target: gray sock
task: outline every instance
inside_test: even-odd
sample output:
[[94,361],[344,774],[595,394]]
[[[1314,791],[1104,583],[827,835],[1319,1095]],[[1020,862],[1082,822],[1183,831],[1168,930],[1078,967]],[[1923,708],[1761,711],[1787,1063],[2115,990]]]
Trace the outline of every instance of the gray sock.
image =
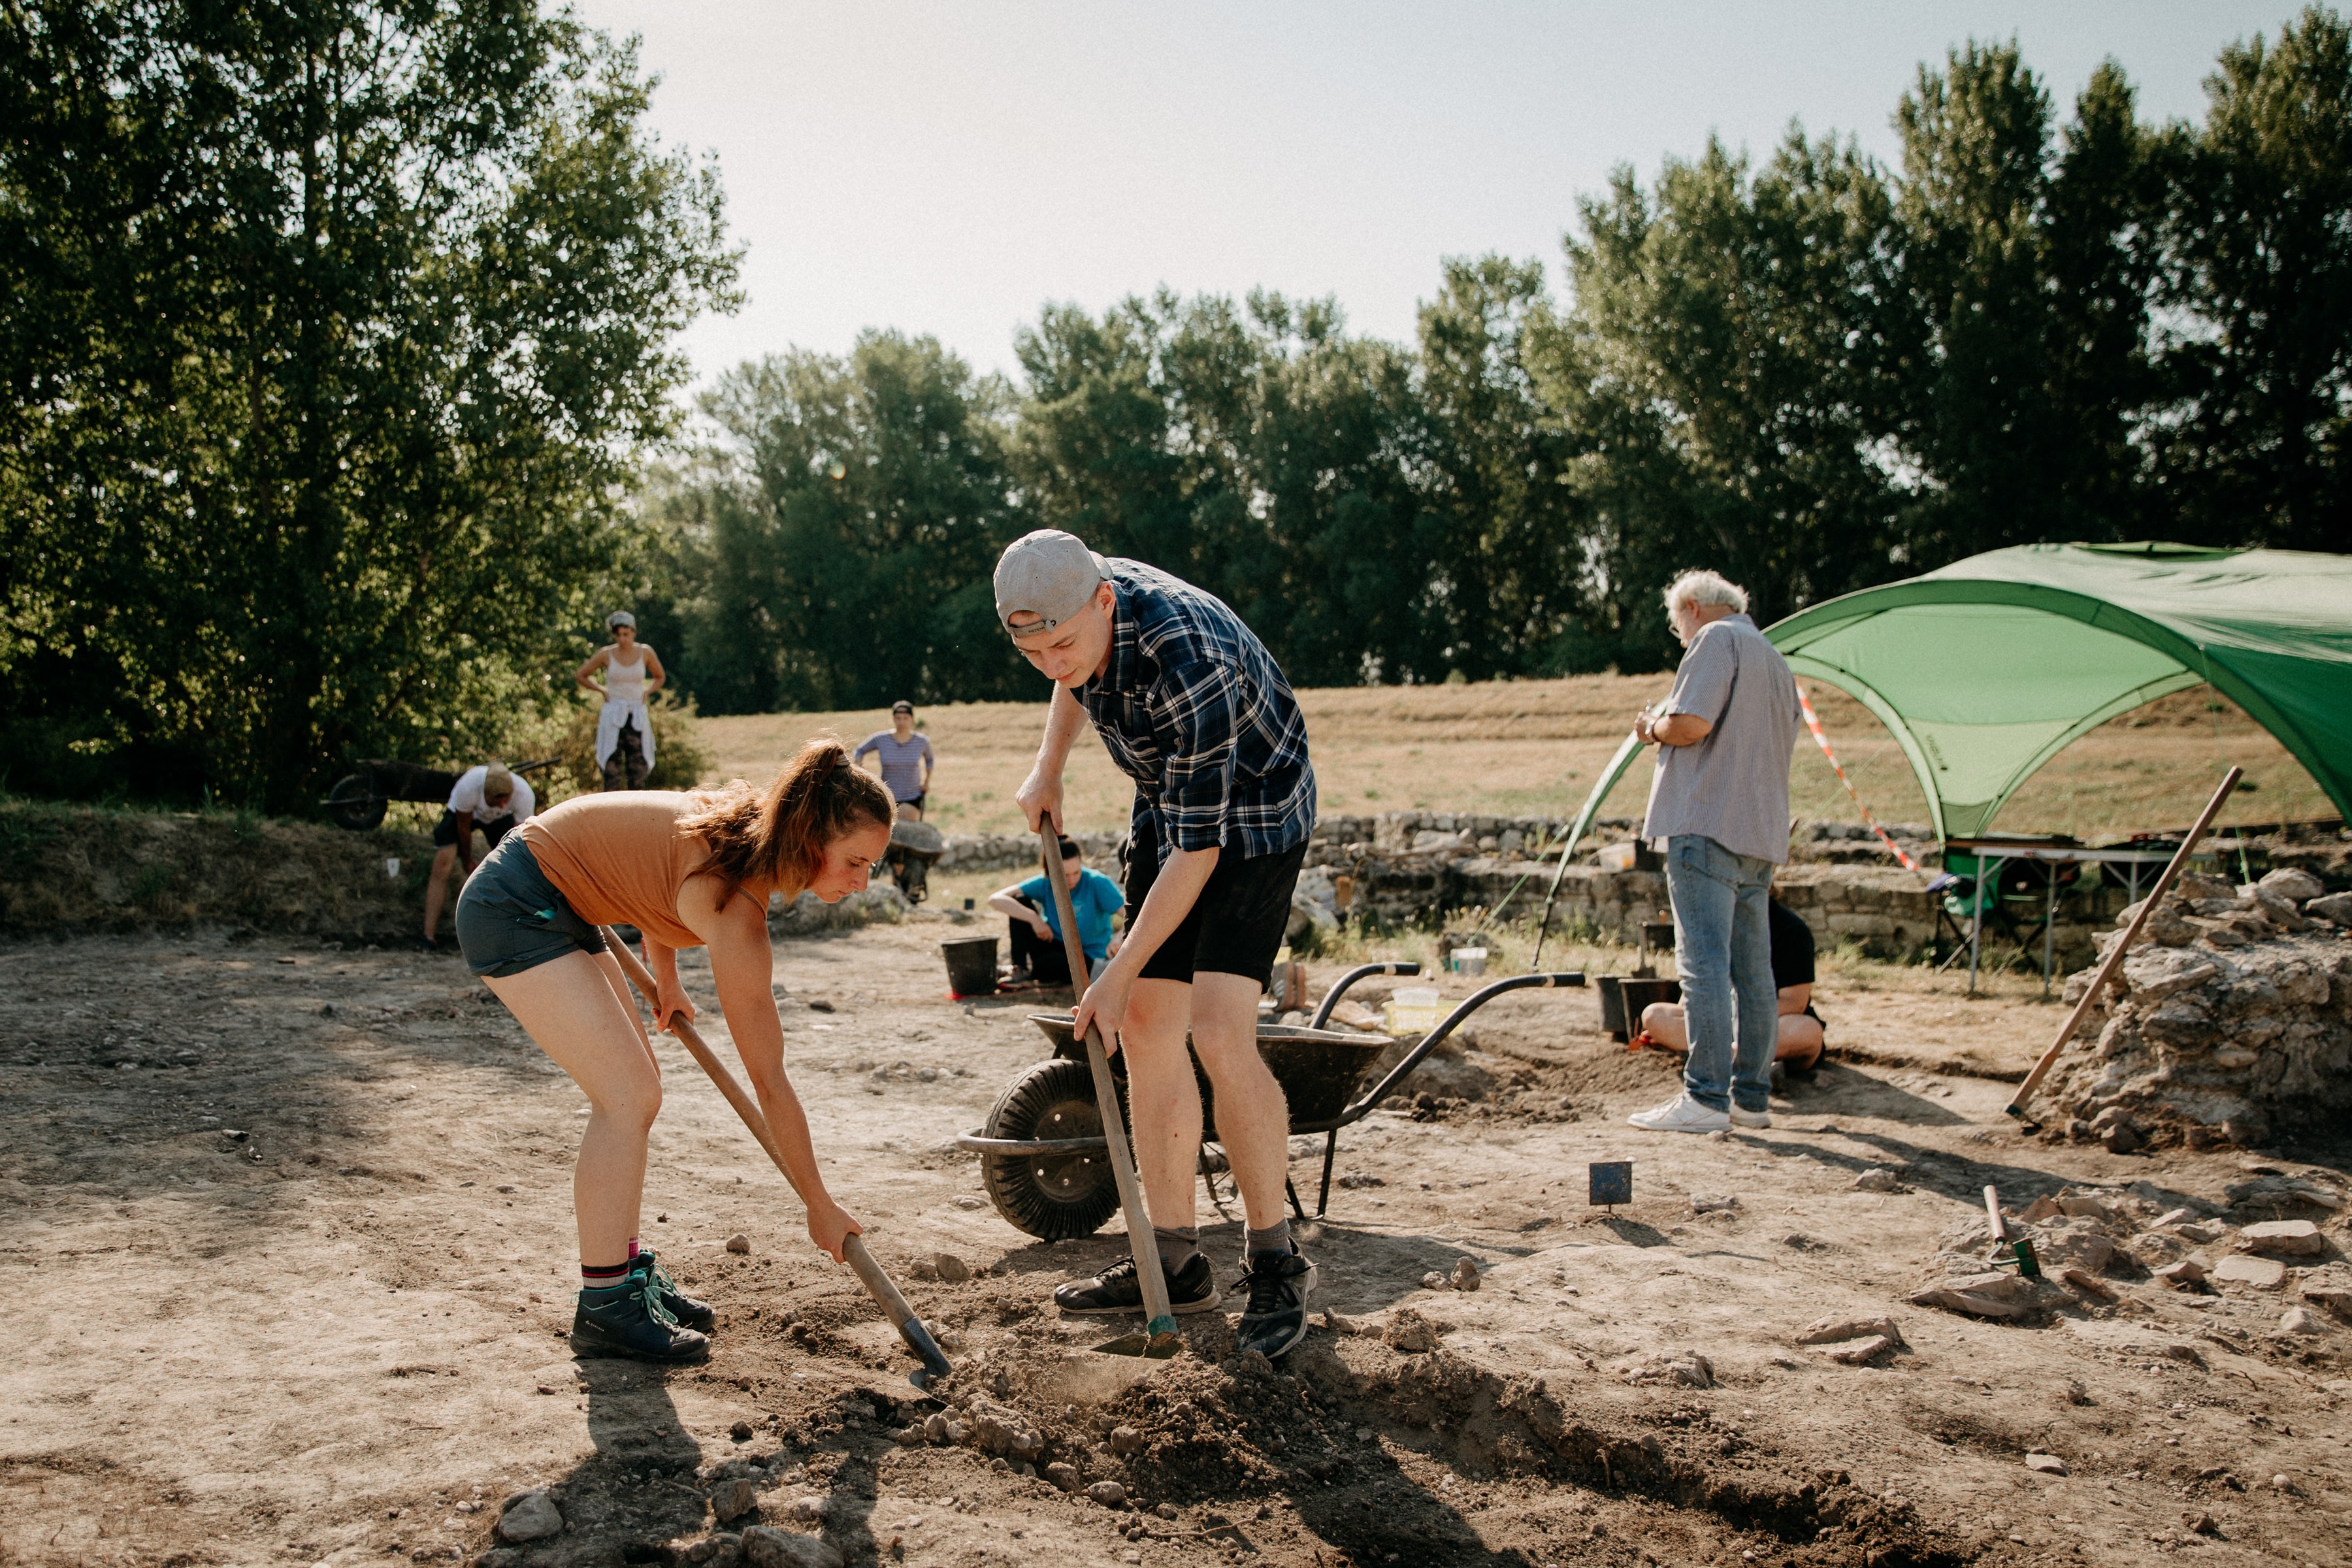
[[1154,1226],[1154,1238],[1164,1273],[1171,1276],[1180,1272],[1198,1251],[1199,1231],[1198,1226],[1172,1227]]
[[1262,1230],[1251,1226],[1246,1233],[1246,1253],[1253,1255],[1265,1252],[1286,1254],[1293,1250],[1289,1221],[1285,1218],[1277,1221],[1276,1226]]

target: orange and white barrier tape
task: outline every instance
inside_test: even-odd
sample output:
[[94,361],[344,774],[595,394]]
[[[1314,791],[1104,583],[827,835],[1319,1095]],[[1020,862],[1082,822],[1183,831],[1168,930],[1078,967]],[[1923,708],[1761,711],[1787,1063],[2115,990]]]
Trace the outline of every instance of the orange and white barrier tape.
[[1801,708],[1805,723],[1841,783],[1860,811],[1865,825],[1906,868],[1919,874],[1920,867],[1881,826],[1866,805],[1863,803],[1834,752],[1812,705],[1800,685],[1798,691]]

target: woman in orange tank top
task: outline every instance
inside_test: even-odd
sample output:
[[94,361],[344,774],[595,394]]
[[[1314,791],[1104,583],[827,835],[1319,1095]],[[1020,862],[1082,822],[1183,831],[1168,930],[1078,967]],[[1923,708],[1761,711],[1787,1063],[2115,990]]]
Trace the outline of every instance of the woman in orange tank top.
[[541,1047],[586,1092],[592,1109],[573,1173],[583,1282],[571,1340],[576,1352],[667,1361],[696,1360],[707,1352],[711,1310],[683,1294],[637,1238],[649,1131],[661,1105],[660,1072],[623,970],[606,948],[600,927],[625,922],[641,931],[665,1032],[675,1016],[696,1016],[677,976],[676,951],[705,944],[723,1015],[795,1188],[808,1196],[810,1237],[838,1261],[847,1235],[863,1229],[825,1191],[803,1110],[784,1072],[766,920],[770,895],[812,891],[827,903],[866,887],[871,864],[887,851],[895,805],[878,780],[854,766],[838,740],[812,741],[762,793],[740,781],[712,793],[643,792],[583,795],[551,808],[501,842],[467,883],[456,910],[458,937],[468,962]]

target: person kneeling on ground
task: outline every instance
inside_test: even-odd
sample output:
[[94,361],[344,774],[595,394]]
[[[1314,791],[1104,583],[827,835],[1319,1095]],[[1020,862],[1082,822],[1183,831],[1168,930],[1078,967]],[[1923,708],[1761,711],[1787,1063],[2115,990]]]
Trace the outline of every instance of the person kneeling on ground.
[[[1825,1025],[1811,1005],[1811,994],[1816,973],[1814,938],[1805,921],[1775,900],[1769,900],[1768,914],[1772,976],[1777,992],[1778,1025],[1775,1066],[1794,1075],[1811,1076],[1825,1056]],[[1643,1010],[1636,1044],[1683,1054],[1689,1048],[1685,1008],[1679,1003],[1656,1003]]]
[[432,833],[436,850],[425,890],[423,935],[418,945],[425,952],[439,952],[438,933],[450,873],[461,859],[468,878],[476,867],[471,845],[477,828],[493,851],[511,828],[532,818],[536,800],[529,783],[517,777],[501,763],[494,762],[470,768],[460,775]]
[[[1245,1212],[1247,1304],[1235,1327],[1237,1351],[1280,1357],[1301,1339],[1318,1272],[1294,1244],[1284,1208],[1289,1121],[1285,1095],[1256,1047],[1256,1013],[1284,934],[1317,804],[1305,725],[1292,689],[1262,641],[1215,596],[1137,561],[1102,558],[1070,533],[1043,529],[1007,547],[992,576],[998,616],[1021,655],[1055,684],[1037,762],[1015,796],[1027,824],[1061,828],[1066,759],[1089,720],[1118,766],[1134,781],[1125,942],[1077,1000],[1073,1025],[1082,1036],[1091,1019],[1128,1064],[1135,1153],[1169,1297],[1176,1313],[1213,1310],[1221,1299],[1194,1221],[1203,1113],[1194,1058],[1213,1090],[1219,1131]],[[1142,1306],[1141,1279],[1132,1260],[1054,1291],[1059,1309],[1082,1316],[1135,1312]]]
[[[1033,981],[1049,986],[1068,986],[1071,977],[1047,871],[1026,881],[1002,889],[989,897],[989,907],[1008,916],[1011,972],[1004,983],[1016,985]],[[1091,972],[1118,952],[1120,941],[1113,930],[1113,920],[1123,909],[1125,897],[1117,881],[1084,867],[1079,846],[1067,837],[1060,840],[1066,886],[1069,891],[1080,942]]]
[[657,990],[657,1026],[696,1016],[677,975],[677,950],[706,944],[721,1009],[793,1184],[807,1204],[810,1238],[836,1261],[859,1224],[827,1194],[803,1110],[784,1070],[766,915],[770,896],[811,890],[828,903],[862,889],[888,842],[894,804],[878,781],[854,766],[838,741],[811,741],[764,792],[740,781],[711,792],[620,792],[578,796],[530,821],[490,853],[457,900],[457,934],[469,965],[591,1101],[573,1182],[583,1280],[570,1341],[575,1352],[677,1363],[707,1354],[712,1310],[684,1294],[637,1237],[650,1129],[661,1105],[660,1071],[622,967],[607,949],[602,926],[624,922],[638,929]]

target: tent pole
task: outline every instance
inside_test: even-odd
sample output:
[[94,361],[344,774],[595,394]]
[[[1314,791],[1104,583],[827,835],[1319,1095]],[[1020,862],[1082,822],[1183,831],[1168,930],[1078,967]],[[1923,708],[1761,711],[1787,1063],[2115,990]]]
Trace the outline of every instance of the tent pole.
[[1968,995],[1976,996],[1983,910],[1983,880],[1987,858],[1980,848],[1977,855],[1977,874],[1973,882],[1972,920],[1969,950],[1970,963]]
[[2045,915],[2045,936],[2043,1002],[2049,1000],[2053,967],[2054,960],[2054,924],[2057,896],[2058,875],[2055,862],[2044,862],[2048,879],[2048,895]]

